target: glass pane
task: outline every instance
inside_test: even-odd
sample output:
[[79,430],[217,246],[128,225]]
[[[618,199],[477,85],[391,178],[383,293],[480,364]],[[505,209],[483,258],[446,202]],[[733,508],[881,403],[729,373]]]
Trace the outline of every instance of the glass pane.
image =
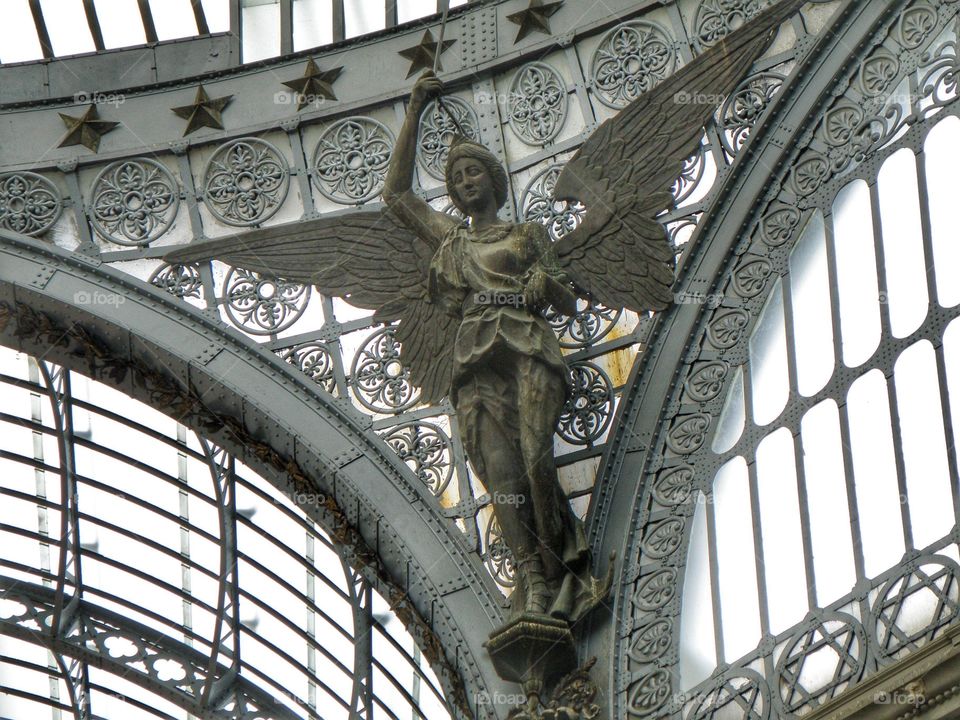
[[43,54],[37,34],[35,24],[29,8],[28,0],[5,0],[3,7],[3,22],[0,22],[0,62],[5,63],[21,62],[42,58]]
[[940,401],[938,377],[933,347],[924,339],[905,350],[896,362],[894,374],[904,464],[906,472],[907,492],[915,546],[923,548],[946,535],[955,524],[950,477],[946,456]]
[[347,38],[353,37],[380,30],[385,29],[385,7],[384,0],[344,0],[344,10],[345,34]]
[[430,15],[436,13],[438,5],[437,0],[397,0],[397,6],[398,22],[402,23]]
[[160,41],[172,39],[197,35],[196,22],[191,5],[190,0],[150,0],[150,6],[158,38]]
[[857,367],[871,357],[880,340],[879,290],[877,280],[872,216],[869,192],[865,182],[858,180],[845,187],[838,195],[833,206],[834,244],[838,276],[843,360],[848,367]]
[[886,159],[878,175],[878,193],[883,241],[886,288],[880,292],[881,302],[886,301],[889,305],[891,332],[896,337],[906,337],[919,327],[927,313],[926,267],[924,257],[915,156],[912,150],[904,148]]
[[211,33],[228,32],[230,28],[229,9],[229,0],[202,0],[202,4],[208,27]]
[[726,662],[733,662],[754,648],[761,638],[758,595],[756,577],[755,551],[748,472],[744,458],[737,457],[723,466],[717,474],[714,484],[714,509],[716,529],[716,551],[719,574],[719,591],[721,599],[721,622]]
[[936,272],[936,290],[939,304],[945,307],[952,307],[960,303],[960,283],[956,283],[956,274],[960,264],[960,244],[956,240],[957,211],[956,202],[956,169],[960,164],[960,118],[950,116],[941,121],[930,131],[924,146],[925,171],[928,195],[932,245]]
[[146,39],[141,16],[136,0],[95,0],[95,6],[105,46],[108,49],[144,44]]
[[332,14],[332,0],[294,0],[293,9],[293,33],[294,49],[298,51],[331,43],[333,39]]
[[682,606],[683,610],[680,634],[679,667],[682,690],[687,690],[709,677],[717,664],[713,610],[706,519],[707,500],[702,493],[698,493],[696,508],[691,527],[687,561],[683,585]]
[[956,454],[958,445],[960,441],[960,320],[954,319],[947,327],[943,335],[943,351],[946,379],[948,389],[949,409],[954,437],[951,440],[950,448],[952,453]]
[[808,610],[807,591],[798,494],[793,437],[789,430],[782,428],[768,436],[759,444],[756,455],[758,495],[766,588],[771,632],[777,634],[787,629],[803,618]]
[[851,449],[866,575],[872,578],[898,563],[904,551],[903,526],[901,516],[901,499],[897,478],[886,378],[880,370],[873,370],[855,381],[848,390],[847,403]]
[[832,310],[825,239],[825,228],[822,214],[818,209],[811,217],[800,239],[791,254],[790,263],[791,303],[793,315],[793,349],[797,371],[798,392],[805,396],[811,396],[823,388],[832,376],[835,364]]
[[271,3],[242,8],[242,15],[243,62],[247,63],[260,59],[279,56],[280,52],[280,17],[279,0]]
[[810,528],[818,606],[824,607],[850,591],[856,581],[849,508],[847,500],[837,405],[833,400],[825,400],[809,410],[801,422],[804,478],[808,501]]
[[81,0],[41,0],[41,7],[54,54],[60,56],[91,52],[95,50],[94,42],[90,34],[86,16]]
[[737,368],[717,426],[716,432],[712,442],[712,450],[719,454],[728,451],[736,444],[743,432],[745,419],[744,404],[743,372],[742,368]]
[[751,392],[753,419],[757,425],[766,425],[778,417],[785,406],[789,395],[789,384],[788,375],[782,289],[781,281],[779,277],[762,312],[750,341]]

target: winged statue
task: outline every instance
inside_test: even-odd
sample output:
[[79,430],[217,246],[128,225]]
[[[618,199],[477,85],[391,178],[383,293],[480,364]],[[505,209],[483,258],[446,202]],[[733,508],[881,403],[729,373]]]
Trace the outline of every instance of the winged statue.
[[611,580],[595,578],[582,526],[560,487],[553,455],[553,434],[566,400],[569,374],[556,336],[541,312],[549,306],[566,315],[574,315],[578,296],[638,312],[664,310],[673,302],[674,254],[658,215],[672,206],[671,186],[696,148],[721,98],[731,93],[786,20],[807,0],[782,0],[762,12],[602,124],[564,168],[555,186],[555,200],[579,200],[588,208],[580,226],[553,243],[542,224],[502,222],[497,214],[508,198],[508,175],[496,157],[481,145],[460,138],[449,149],[444,172],[448,194],[466,221],[435,210],[412,191],[419,121],[427,101],[442,94],[442,82],[429,70],[415,83],[385,182],[383,210],[354,212],[178,247],[164,258],[173,265],[216,259],[272,277],[312,284],[324,295],[342,297],[355,306],[373,311],[376,322],[395,323],[402,359],[425,404],[449,397],[456,412],[467,455],[494,502],[494,513],[516,564],[517,582],[512,598],[513,618],[532,614],[574,623],[606,598]]

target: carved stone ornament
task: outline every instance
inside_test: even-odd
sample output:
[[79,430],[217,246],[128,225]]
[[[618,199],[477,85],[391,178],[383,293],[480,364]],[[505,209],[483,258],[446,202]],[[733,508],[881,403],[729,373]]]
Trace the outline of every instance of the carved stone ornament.
[[209,210],[220,220],[228,225],[247,226],[261,223],[277,212],[286,196],[289,184],[289,168],[280,151],[270,143],[256,138],[243,138],[223,145],[212,155],[204,174],[204,200]]
[[30,172],[0,174],[0,227],[16,232],[32,236],[39,236],[53,226],[59,217],[62,209],[62,200],[59,192],[52,182],[41,175]]
[[320,192],[333,201],[344,204],[358,204],[375,197],[382,189],[394,144],[394,139],[390,130],[376,120],[363,117],[352,117],[338,121],[324,132],[314,153],[314,171]]
[[93,182],[91,193],[91,217],[93,226],[100,235],[106,239],[122,245],[145,245],[155,240],[169,230],[176,216],[180,199],[177,183],[172,174],[159,162],[146,158],[115,162],[104,168]]
[[508,121],[512,129],[524,142],[534,145],[543,145],[554,139],[562,128],[567,112],[568,97],[563,80],[555,69],[544,63],[537,62],[525,65],[517,72],[512,81],[508,105]]
[[676,52],[674,43],[665,29],[655,23],[644,21],[634,21],[617,26],[605,35],[594,54],[591,65],[591,75],[598,98],[606,105],[621,109],[673,73],[676,65]]

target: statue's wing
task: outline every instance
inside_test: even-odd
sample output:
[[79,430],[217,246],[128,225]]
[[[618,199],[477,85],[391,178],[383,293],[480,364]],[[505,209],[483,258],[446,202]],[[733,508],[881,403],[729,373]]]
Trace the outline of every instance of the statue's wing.
[[581,200],[588,208],[582,224],[555,244],[558,260],[576,284],[607,305],[642,310],[660,310],[672,303],[672,251],[664,229],[654,218],[673,202],[669,189],[681,172],[683,163],[697,149],[704,128],[724,96],[729,94],[772,40],[781,24],[797,11],[807,0],[782,0],[762,12],[602,124],[564,168],[555,186],[554,197],[559,200]]
[[163,257],[170,264],[185,264],[215,259],[268,276],[314,285],[324,294],[344,298],[354,306],[375,311],[374,318],[382,322],[400,321],[396,331],[397,340],[401,343],[401,360],[410,371],[411,382],[421,388],[421,398],[428,403],[438,402],[449,391],[452,372],[452,351],[458,321],[429,299],[428,272],[436,247],[410,231],[388,212],[360,211],[287,225],[272,226],[176,248]]

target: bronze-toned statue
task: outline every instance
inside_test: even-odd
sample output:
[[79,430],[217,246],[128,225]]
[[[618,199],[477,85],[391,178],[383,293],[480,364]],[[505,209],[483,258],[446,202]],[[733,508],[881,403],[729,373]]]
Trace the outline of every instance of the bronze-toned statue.
[[445,171],[448,193],[467,221],[436,211],[411,191],[419,117],[427,100],[442,93],[442,83],[428,70],[415,84],[384,188],[385,211],[361,211],[189,246],[170,253],[166,259],[176,264],[216,258],[240,267],[317,286],[320,291],[375,311],[376,321],[396,322],[402,359],[427,404],[449,396],[455,408],[469,458],[494,501],[495,514],[518,567],[512,618],[543,617],[546,624],[573,624],[605,598],[610,582],[595,579],[581,525],[560,488],[553,458],[553,432],[565,400],[567,372],[556,336],[540,313],[548,305],[565,314],[574,314],[578,295],[639,312],[664,309],[672,302],[673,251],[656,216],[673,203],[669,188],[700,141],[704,125],[771,40],[781,23],[798,10],[805,0],[785,0],[764,11],[599,127],[565,168],[556,185],[556,199],[579,199],[588,209],[579,227],[553,244],[540,224],[502,222],[496,215],[507,199],[508,176],[496,157],[480,145],[462,139],[450,148]]

